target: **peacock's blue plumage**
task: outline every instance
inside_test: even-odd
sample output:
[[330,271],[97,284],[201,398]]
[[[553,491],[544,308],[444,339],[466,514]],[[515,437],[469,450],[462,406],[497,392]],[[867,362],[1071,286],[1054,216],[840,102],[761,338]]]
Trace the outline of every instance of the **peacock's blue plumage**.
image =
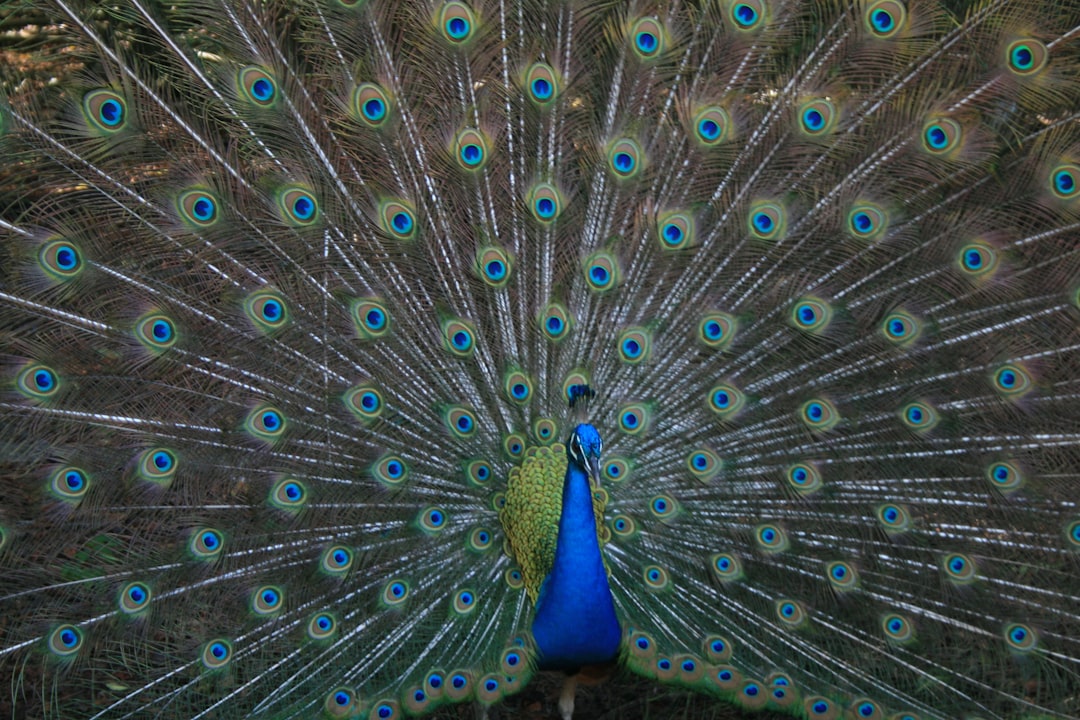
[[110,0],[29,0],[0,7],[0,671],[0,718],[391,718],[532,712],[538,687],[565,682],[561,698],[539,696],[543,713],[572,715],[577,681],[640,676],[609,714],[657,717],[765,710],[797,718],[1043,719],[1080,717],[1080,4],[1075,0],[469,0]]

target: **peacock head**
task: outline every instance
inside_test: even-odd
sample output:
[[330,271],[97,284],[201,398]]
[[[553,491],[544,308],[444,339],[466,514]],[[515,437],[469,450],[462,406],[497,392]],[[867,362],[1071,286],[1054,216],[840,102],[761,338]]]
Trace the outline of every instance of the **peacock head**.
[[568,459],[588,474],[594,487],[598,487],[600,482],[599,460],[603,449],[603,442],[596,428],[589,424],[584,423],[576,426],[572,432],[566,444]]

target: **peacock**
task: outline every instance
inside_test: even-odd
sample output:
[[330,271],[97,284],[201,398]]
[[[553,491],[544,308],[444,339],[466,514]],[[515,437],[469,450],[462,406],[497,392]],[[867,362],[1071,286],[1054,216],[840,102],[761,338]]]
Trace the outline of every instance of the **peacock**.
[[[770,712],[803,719],[1039,719],[1080,717],[1080,2],[1073,0],[18,0],[4,4],[0,101],[0,650],[0,716],[18,718],[397,718],[574,715],[577,684],[604,680],[700,700],[696,712]],[[538,709],[514,705],[532,680],[552,685]]]

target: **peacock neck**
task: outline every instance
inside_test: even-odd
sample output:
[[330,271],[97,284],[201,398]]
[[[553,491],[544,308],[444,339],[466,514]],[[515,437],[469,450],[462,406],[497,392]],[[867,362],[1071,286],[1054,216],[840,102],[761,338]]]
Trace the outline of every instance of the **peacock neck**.
[[565,477],[554,564],[540,591],[532,630],[539,649],[541,669],[574,670],[584,665],[598,664],[613,660],[618,651],[621,633],[598,541],[591,486],[587,474],[571,460]]

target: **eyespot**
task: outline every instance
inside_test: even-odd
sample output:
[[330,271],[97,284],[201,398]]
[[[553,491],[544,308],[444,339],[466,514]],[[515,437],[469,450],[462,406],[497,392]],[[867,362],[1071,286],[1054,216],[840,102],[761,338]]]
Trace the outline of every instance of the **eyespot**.
[[381,393],[374,386],[365,384],[355,386],[346,391],[343,397],[344,406],[361,422],[370,423],[380,416],[384,408],[384,402]]
[[854,206],[849,213],[847,219],[847,227],[849,232],[854,238],[867,241],[876,240],[884,236],[887,228],[887,215],[882,207],[868,203],[861,203]]
[[991,464],[987,469],[986,476],[992,488],[1006,495],[1014,493],[1023,486],[1025,477],[1019,467],[1014,462],[1002,461]]
[[21,394],[31,400],[44,400],[55,396],[60,386],[59,378],[51,368],[41,364],[29,364],[20,371],[16,378],[16,386]]
[[291,512],[295,512],[301,509],[307,501],[307,489],[303,484],[292,478],[284,478],[275,483],[269,495],[269,501],[274,507]]
[[906,508],[896,504],[889,503],[878,506],[876,510],[876,516],[879,522],[887,533],[891,535],[895,535],[907,531],[911,526],[911,516]]
[[750,679],[745,679],[736,696],[736,702],[743,707],[749,710],[761,709],[768,701],[768,694],[758,681]]
[[215,560],[220,556],[224,548],[224,540],[222,534],[215,529],[204,528],[193,533],[189,542],[188,549],[196,559],[207,561]]
[[803,104],[798,111],[800,126],[804,133],[811,136],[818,136],[826,134],[834,128],[838,118],[838,114],[834,105],[828,99],[815,99]]
[[533,389],[532,382],[524,373],[519,370],[514,370],[507,373],[504,378],[504,391],[508,399],[512,402],[519,405],[525,405],[531,400]]
[[490,705],[495,703],[502,699],[503,695],[503,688],[502,684],[503,680],[500,676],[493,674],[489,674],[480,678],[476,687],[476,700],[485,705]]
[[623,138],[611,144],[608,151],[608,165],[611,172],[619,179],[627,179],[635,177],[640,171],[643,159],[643,153],[637,142],[629,138]]
[[511,433],[505,437],[502,444],[504,452],[513,460],[518,460],[523,456],[526,446],[526,439],[521,433]]
[[628,640],[627,645],[633,657],[640,660],[650,660],[655,657],[656,649],[655,643],[650,635],[642,631],[633,631]]
[[729,114],[724,108],[717,106],[709,106],[699,110],[694,119],[695,136],[700,144],[710,147],[720,144],[731,139],[733,124]]
[[512,259],[506,251],[497,247],[485,247],[478,252],[476,266],[479,277],[488,285],[495,288],[505,287],[510,277],[512,266]]
[[451,603],[451,607],[453,612],[459,615],[465,615],[470,613],[476,608],[476,595],[472,590],[464,589],[456,592],[453,597]]
[[549,103],[559,95],[559,84],[558,77],[552,67],[544,63],[534,63],[527,71],[525,77],[525,83],[530,99],[535,103],[542,106]]
[[621,408],[618,413],[619,426],[622,431],[631,435],[636,435],[645,431],[649,423],[649,413],[645,406],[638,404],[631,404]]
[[892,37],[905,27],[907,18],[906,9],[899,0],[882,0],[867,7],[864,17],[867,28],[873,36],[884,39]]
[[384,587],[382,594],[382,602],[388,606],[399,606],[407,600],[410,590],[408,583],[398,578],[387,583]]
[[721,665],[713,669],[709,676],[710,682],[721,691],[727,693],[732,693],[742,684],[742,675],[737,669],[729,665]]
[[814,465],[807,463],[796,463],[786,469],[785,476],[788,486],[798,494],[804,496],[808,496],[820,491],[823,486],[822,477],[819,470]]
[[524,578],[519,568],[509,568],[504,574],[505,581],[510,588],[517,590],[519,590],[524,587]]
[[661,494],[653,497],[649,502],[649,511],[655,517],[662,520],[667,520],[675,516],[678,510],[678,505],[674,498],[665,494]]
[[778,240],[782,238],[786,227],[785,213],[782,206],[774,202],[759,201],[752,204],[748,218],[748,226],[750,234],[754,237],[761,240]]
[[200,189],[193,189],[181,193],[177,201],[177,206],[183,220],[194,227],[205,228],[214,225],[220,219],[219,204],[216,198],[207,191]]
[[831,586],[837,591],[844,592],[856,589],[859,583],[859,577],[857,572],[851,564],[841,561],[834,561],[826,564],[826,576]]
[[832,318],[832,309],[825,301],[815,297],[804,297],[795,302],[791,315],[791,322],[798,329],[817,334],[826,329]]
[[202,664],[209,670],[216,670],[221,668],[228,664],[231,660],[233,655],[233,650],[231,642],[223,638],[219,638],[211,641],[204,645],[201,655]]
[[538,442],[542,445],[549,445],[554,442],[557,436],[557,425],[551,418],[538,418],[533,424],[533,433]]
[[282,437],[286,428],[286,420],[283,414],[277,409],[271,406],[261,405],[253,410],[248,416],[245,423],[245,430],[252,436],[260,440],[273,443]]
[[630,35],[633,40],[633,48],[638,57],[645,60],[654,59],[664,52],[666,43],[666,34],[663,27],[656,19],[647,17],[637,20],[632,29]]
[[702,447],[695,450],[691,451],[687,458],[687,466],[690,471],[697,479],[703,483],[707,483],[714,479],[721,469],[721,462],[719,457],[714,452],[707,448]]
[[1056,197],[1063,200],[1074,199],[1080,192],[1080,166],[1069,164],[1065,164],[1054,168],[1051,172],[1051,190]]
[[491,480],[493,473],[490,465],[485,460],[474,460],[467,463],[465,471],[469,483],[475,486],[484,486]]
[[108,134],[116,133],[126,127],[127,109],[125,100],[118,94],[110,90],[101,89],[88,92],[83,98],[82,106],[85,117],[95,129]]
[[605,463],[602,468],[602,473],[605,480],[613,482],[619,482],[625,480],[629,473],[630,467],[628,462],[624,459],[620,457],[610,457]]
[[252,612],[257,615],[264,616],[273,614],[281,610],[283,606],[283,595],[280,589],[274,586],[264,586],[255,590],[252,595],[250,604]]
[[683,249],[693,244],[695,240],[695,231],[693,217],[685,212],[669,212],[660,216],[657,223],[657,231],[662,250],[674,250]]
[[896,310],[886,316],[882,324],[882,333],[887,340],[901,347],[905,347],[913,343],[919,336],[921,332],[921,323],[917,318],[903,310]]
[[517,646],[505,648],[500,658],[500,670],[504,675],[513,676],[519,675],[527,669],[527,660],[526,651]]
[[414,210],[402,201],[396,200],[387,200],[380,205],[381,228],[397,240],[411,240],[415,235],[417,230]]
[[310,639],[316,641],[322,641],[330,639],[336,634],[338,623],[334,615],[327,612],[320,612],[312,616],[307,625],[307,634]]
[[274,104],[277,96],[277,86],[275,81],[265,70],[250,65],[240,70],[238,74],[239,87],[248,100],[261,107],[268,107]]
[[818,398],[807,401],[800,407],[799,414],[800,419],[811,429],[817,431],[826,431],[832,429],[839,422],[840,417],[836,409],[831,402],[822,398]]
[[899,414],[902,422],[908,429],[921,433],[927,432],[939,423],[939,416],[935,409],[927,403],[921,402],[912,402],[902,408]]
[[551,223],[560,215],[563,209],[563,199],[557,188],[553,184],[541,182],[534,186],[530,191],[527,199],[531,213],[535,219],[542,223]]
[[376,462],[372,467],[372,474],[375,479],[384,484],[392,487],[401,485],[407,479],[408,473],[408,469],[406,463],[399,457],[395,455],[387,455]]
[[598,251],[587,258],[584,264],[585,279],[590,290],[597,292],[604,292],[610,290],[616,286],[620,277],[619,265],[614,255],[606,251]]
[[448,320],[443,323],[443,347],[457,357],[471,357],[476,348],[476,331],[472,325],[462,320]]
[[968,556],[962,553],[952,553],[944,557],[942,563],[942,567],[947,578],[952,581],[959,584],[968,584],[974,581],[976,574],[976,568],[972,559]]
[[69,658],[78,652],[84,641],[82,631],[73,625],[65,624],[55,628],[50,635],[48,641],[48,648],[53,655],[59,658]]
[[447,698],[452,701],[462,700],[471,696],[475,682],[471,672],[464,670],[455,670],[450,673],[444,691]]
[[1010,399],[1016,399],[1028,393],[1034,386],[1030,375],[1023,367],[1015,363],[1010,363],[1002,366],[994,372],[992,381],[995,389],[1002,395]]
[[244,300],[244,311],[256,327],[263,332],[270,333],[280,329],[288,322],[289,316],[287,306],[283,298],[279,293],[269,290],[262,290],[251,294]]
[[457,2],[447,2],[440,14],[439,25],[444,37],[451,43],[457,45],[465,43],[472,37],[476,27],[476,20],[473,11],[463,3]]
[[418,516],[417,523],[421,530],[430,533],[435,533],[440,531],[445,528],[448,520],[446,513],[442,508],[436,507],[428,507],[421,511],[420,515]]
[[881,621],[881,627],[887,638],[892,642],[900,644],[904,644],[913,640],[914,636],[914,628],[910,621],[903,616],[896,614],[888,614],[883,617]]
[[485,552],[492,547],[493,539],[493,535],[491,531],[486,528],[475,528],[470,534],[468,540],[468,545],[469,549],[479,552]]
[[610,524],[611,531],[616,537],[624,539],[632,537],[636,534],[637,528],[635,521],[627,515],[616,515],[611,519]]
[[765,5],[763,0],[747,0],[743,2],[732,2],[730,8],[730,17],[739,31],[749,31],[758,29],[763,25],[765,18]]
[[475,434],[477,426],[476,416],[471,410],[462,406],[452,406],[443,413],[444,421],[448,428],[454,436],[460,439],[468,438]]
[[314,223],[318,217],[318,205],[314,197],[307,189],[299,187],[287,187],[278,193],[277,200],[282,218],[288,223],[294,226],[308,226]]
[[80,251],[77,246],[66,240],[57,240],[48,241],[39,249],[38,260],[43,271],[54,281],[67,282],[80,274],[84,266]]
[[152,594],[148,586],[140,582],[131,582],[122,587],[118,595],[118,605],[119,609],[123,614],[131,616],[139,614],[148,609],[151,600]]
[[344,687],[340,687],[329,692],[323,704],[324,710],[329,717],[334,718],[345,718],[354,716],[356,710],[359,706],[359,699],[356,693],[352,689]]
[[992,276],[997,269],[1000,261],[997,251],[987,243],[976,240],[965,245],[961,248],[958,257],[958,264],[961,271],[972,279],[983,280]]
[[790,628],[798,628],[804,626],[808,621],[808,617],[802,604],[796,601],[788,599],[777,600],[774,606],[777,619],[784,625]]
[[781,552],[787,549],[789,544],[786,534],[776,525],[769,523],[755,527],[754,537],[759,548],[764,551],[770,553],[774,553]]
[[488,158],[488,145],[485,139],[476,129],[465,129],[460,132],[455,139],[454,150],[454,157],[459,166],[465,170],[472,171],[480,169],[486,162]]
[[740,562],[736,556],[730,553],[719,553],[711,556],[710,561],[710,567],[719,580],[726,583],[735,581],[741,579],[743,575],[743,570]]
[[320,569],[326,574],[335,577],[340,577],[346,575],[351,570],[354,560],[354,554],[351,549],[343,545],[334,545],[327,548],[323,552],[320,561]]
[[962,135],[961,126],[955,121],[949,118],[938,118],[927,123],[924,127],[922,133],[922,146],[928,152],[935,155],[944,155],[950,153],[958,148]]
[[433,670],[428,673],[424,680],[424,688],[428,695],[436,699],[441,697],[447,684],[447,678],[445,673],[440,670]]
[[177,338],[174,322],[160,312],[142,317],[135,325],[135,337],[143,346],[152,351],[157,352],[166,350],[176,344]]
[[880,720],[884,717],[882,711],[877,704],[867,698],[858,698],[851,703],[850,708],[851,717],[868,720]]
[[359,338],[363,340],[377,339],[385,336],[391,329],[391,317],[384,303],[375,298],[362,298],[354,301],[351,308],[351,313]]
[[734,647],[728,638],[716,635],[712,635],[705,638],[703,642],[703,648],[704,654],[708,662],[716,664],[725,662],[729,660],[732,654]]
[[620,358],[628,364],[638,364],[648,357],[652,339],[646,329],[638,327],[626,329],[619,334],[617,341]]
[[715,386],[710,390],[708,398],[708,408],[722,420],[727,421],[733,420],[745,406],[745,395],[737,388],[729,384],[720,384]]
[[385,123],[389,116],[391,107],[389,98],[384,90],[379,86],[373,83],[362,83],[355,88],[353,95],[353,110],[356,116],[367,126],[373,128],[379,128]]
[[834,720],[840,717],[840,710],[832,701],[820,696],[812,696],[807,698],[803,702],[803,707],[806,712],[808,718],[815,720]]
[[140,479],[160,485],[168,485],[174,479],[178,466],[177,455],[171,450],[166,448],[158,447],[143,451],[138,457],[136,471]]
[[707,347],[718,350],[724,350],[731,344],[737,332],[738,324],[735,317],[726,313],[716,311],[705,314],[698,326],[698,337]]
[[1013,623],[1006,626],[1004,630],[1004,637],[1010,649],[1017,652],[1026,653],[1035,649],[1038,643],[1038,636],[1034,629],[1028,625],[1020,623]]
[[647,589],[654,590],[662,590],[667,588],[669,581],[668,572],[661,567],[656,565],[648,565],[643,570],[643,577]]
[[82,500],[89,488],[90,484],[89,478],[85,471],[77,467],[67,466],[56,470],[50,475],[49,486],[51,493],[59,499],[72,503],[77,503]]
[[1013,41],[1006,49],[1007,68],[1014,74],[1023,77],[1028,77],[1036,74],[1046,66],[1049,56],[1049,52],[1046,46],[1040,41],[1031,38]]
[[542,331],[549,340],[556,342],[560,341],[568,335],[571,325],[571,317],[566,307],[560,303],[552,302],[545,307],[543,315],[539,319]]

